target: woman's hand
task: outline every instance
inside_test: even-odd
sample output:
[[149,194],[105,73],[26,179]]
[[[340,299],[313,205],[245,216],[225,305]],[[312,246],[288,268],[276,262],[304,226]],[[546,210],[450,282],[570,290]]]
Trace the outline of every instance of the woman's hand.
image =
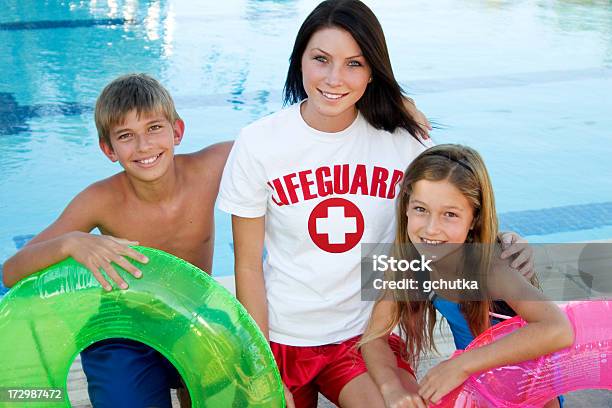
[[129,247],[129,245],[137,245],[138,242],[127,240],[106,235],[98,235],[81,232],[74,232],[67,234],[65,243],[66,253],[71,256],[78,262],[85,266],[94,276],[104,289],[108,291],[112,290],[112,286],[105,278],[99,269],[103,269],[109,279],[115,282],[120,288],[125,289],[129,288],[126,281],[121,277],[111,263],[115,263],[130,273],[137,278],[142,277],[142,272],[126,259],[131,258],[139,262],[144,263],[148,262],[148,258],[144,255]]
[[528,245],[528,241],[513,231],[500,234],[500,238],[503,251],[500,258],[505,259],[510,257],[514,257],[511,266],[513,269],[517,269],[526,279],[530,280],[535,275],[534,258],[534,250]]
[[425,377],[421,380],[418,394],[425,400],[433,403],[437,403],[447,394],[465,382],[470,374],[463,366],[463,361],[461,357],[450,359],[440,363],[428,371]]
[[388,388],[383,387],[381,390],[386,408],[427,408],[427,405],[423,399],[418,394],[410,392],[400,385],[399,386]]
[[283,383],[284,394],[285,398],[286,408],[295,408],[295,405],[292,394],[286,385]]

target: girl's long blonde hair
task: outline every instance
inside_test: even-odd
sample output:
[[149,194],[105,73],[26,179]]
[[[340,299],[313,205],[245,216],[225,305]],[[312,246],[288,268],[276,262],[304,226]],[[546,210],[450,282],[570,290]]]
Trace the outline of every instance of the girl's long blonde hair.
[[[409,166],[405,173],[402,183],[396,210],[397,230],[393,247],[394,257],[398,259],[411,259],[410,252],[416,251],[408,236],[407,209],[414,184],[420,180],[437,181],[447,180],[460,191],[469,201],[473,209],[474,221],[466,242],[493,244],[497,242],[498,226],[493,190],[489,176],[481,156],[473,149],[461,145],[445,144],[430,148],[417,157]],[[421,352],[435,350],[434,329],[436,322],[436,312],[431,300],[409,300],[406,291],[395,290],[384,294],[378,302],[392,298],[396,302],[395,313],[389,318],[387,326],[382,330],[372,333],[369,326],[361,341],[361,345],[390,333],[396,326],[400,327],[402,337],[406,338],[407,352],[404,356],[415,367],[418,363],[418,358]],[[460,307],[474,336],[481,333],[489,327],[490,301],[460,301]],[[483,245],[479,264],[489,265],[492,257],[493,245]]]

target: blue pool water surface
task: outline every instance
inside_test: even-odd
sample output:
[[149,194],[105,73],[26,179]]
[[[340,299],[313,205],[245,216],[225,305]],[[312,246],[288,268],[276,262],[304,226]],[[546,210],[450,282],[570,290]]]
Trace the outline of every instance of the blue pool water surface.
[[[99,91],[114,77],[129,72],[148,72],[168,87],[188,128],[178,153],[191,152],[215,142],[234,138],[241,127],[281,107],[280,96],[287,68],[287,61],[299,24],[318,2],[260,0],[211,2],[136,0],[76,1],[0,0],[0,233],[0,264],[33,235],[52,222],[75,194],[93,182],[121,170],[105,158],[98,148],[92,108]],[[461,142],[481,151],[492,175],[502,227],[520,232],[533,242],[569,242],[612,238],[612,97],[612,5],[609,1],[547,0],[536,1],[426,0],[367,1],[379,18],[387,36],[395,74],[420,107],[439,127],[431,134],[436,142]],[[217,231],[214,266],[214,275],[230,275],[233,267],[229,217],[217,211]]]

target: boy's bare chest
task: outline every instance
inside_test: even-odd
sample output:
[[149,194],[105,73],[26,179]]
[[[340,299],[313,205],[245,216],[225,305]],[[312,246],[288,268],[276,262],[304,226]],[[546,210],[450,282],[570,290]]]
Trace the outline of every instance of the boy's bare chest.
[[112,235],[137,241],[142,245],[160,249],[182,258],[201,267],[206,267],[208,262],[209,245],[212,245],[212,236],[214,232],[214,225],[213,212],[214,200],[185,200],[164,206],[148,205],[135,205],[116,209],[106,224],[108,232]]

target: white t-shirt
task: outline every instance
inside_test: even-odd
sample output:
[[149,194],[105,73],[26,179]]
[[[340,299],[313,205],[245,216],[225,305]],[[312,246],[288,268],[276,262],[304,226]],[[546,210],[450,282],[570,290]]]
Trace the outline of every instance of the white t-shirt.
[[360,300],[360,243],[393,242],[395,229],[395,199],[403,172],[411,161],[426,148],[407,132],[401,129],[391,133],[373,128],[360,114],[346,130],[334,134],[318,131],[306,125],[300,113],[299,103],[245,126],[236,140],[223,173],[218,202],[220,210],[249,219],[265,215],[265,247],[268,253],[263,266],[268,303],[270,340],[282,344],[298,346],[311,346],[335,343],[363,333],[373,304]]

